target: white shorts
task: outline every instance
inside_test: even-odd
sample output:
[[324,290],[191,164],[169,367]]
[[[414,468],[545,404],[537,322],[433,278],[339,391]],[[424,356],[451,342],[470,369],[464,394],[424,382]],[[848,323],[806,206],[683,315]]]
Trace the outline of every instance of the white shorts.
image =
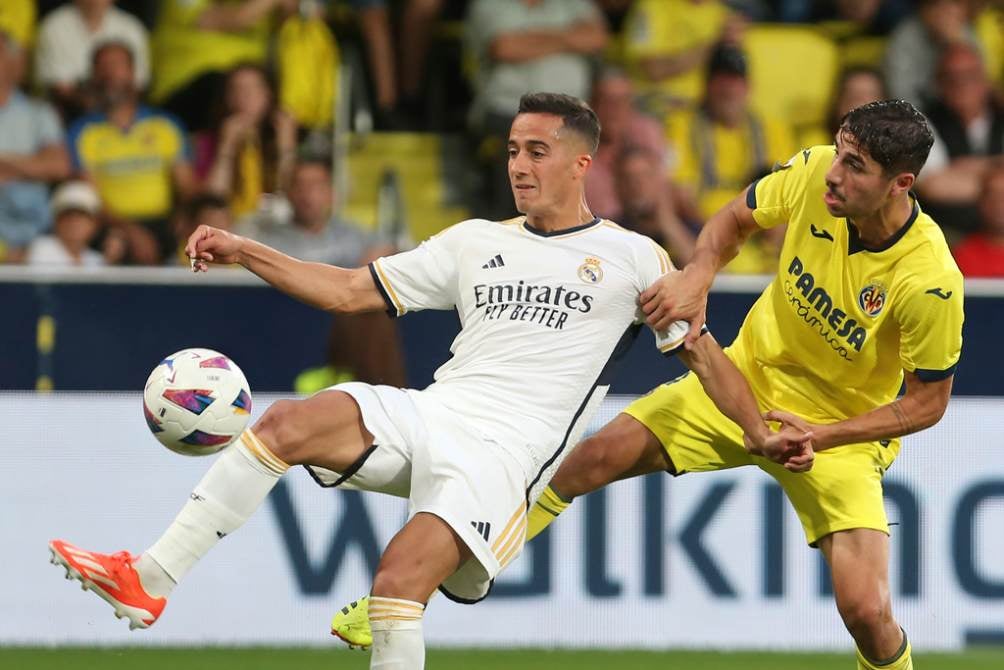
[[476,428],[427,397],[423,398],[421,411],[411,396],[422,392],[352,382],[335,386],[330,389],[345,392],[354,398],[360,409],[364,425],[374,437],[374,444],[351,467],[340,473],[313,466],[306,467],[320,485],[380,492],[410,499],[409,518],[420,512],[435,514],[449,524],[471,550],[475,560],[469,560],[443,582],[439,590],[456,602],[475,603],[486,596],[496,575],[522,551],[526,530],[526,476],[519,464],[492,440],[479,434]]

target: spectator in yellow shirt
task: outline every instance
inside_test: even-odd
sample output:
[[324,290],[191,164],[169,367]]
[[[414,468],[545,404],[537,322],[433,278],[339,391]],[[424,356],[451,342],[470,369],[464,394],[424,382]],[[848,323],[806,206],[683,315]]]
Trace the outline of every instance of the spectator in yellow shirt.
[[[695,108],[672,116],[668,123],[670,143],[678,157],[673,179],[678,185],[679,208],[688,221],[702,223],[739,193],[755,178],[768,172],[776,162],[787,160],[797,149],[791,129],[775,120],[763,117],[749,107],[750,87],[745,56],[738,48],[721,44],[711,56],[707,72],[707,91],[702,104]],[[776,250],[769,239],[761,239],[759,243],[745,245],[742,252],[728,267],[731,272],[762,273],[775,271]]]
[[78,175],[95,185],[103,201],[105,221],[128,238],[131,262],[141,264],[157,264],[174,252],[176,244],[170,226],[169,218],[175,205],[191,196],[195,186],[184,129],[174,117],[160,110],[142,106],[135,86],[133,57],[128,44],[111,42],[99,47],[93,56],[93,76],[99,111],[81,118],[70,128],[68,140],[73,166]]

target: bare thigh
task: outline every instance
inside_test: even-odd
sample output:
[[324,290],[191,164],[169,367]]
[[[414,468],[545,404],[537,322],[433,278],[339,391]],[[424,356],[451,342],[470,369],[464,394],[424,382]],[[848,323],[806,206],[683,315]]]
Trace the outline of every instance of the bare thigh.
[[552,488],[567,500],[588,493],[615,481],[659,471],[674,472],[673,465],[661,443],[649,429],[632,416],[621,413],[595,434],[578,444],[561,465],[551,482]]
[[327,390],[301,400],[282,400],[274,403],[258,421],[253,428],[255,435],[277,456],[288,464],[303,464],[314,465],[339,472],[343,471],[356,462],[373,443],[373,435],[365,428],[358,405],[350,395],[341,391]]

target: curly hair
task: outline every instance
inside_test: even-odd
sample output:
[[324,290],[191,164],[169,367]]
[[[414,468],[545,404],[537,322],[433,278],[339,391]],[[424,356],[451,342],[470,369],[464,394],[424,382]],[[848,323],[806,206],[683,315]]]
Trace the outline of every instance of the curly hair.
[[863,149],[882,167],[885,174],[890,175],[907,172],[917,175],[925,164],[934,141],[932,130],[923,114],[910,103],[902,100],[884,100],[870,103],[851,110],[841,119],[838,133],[842,138],[845,134],[850,136],[849,141]]

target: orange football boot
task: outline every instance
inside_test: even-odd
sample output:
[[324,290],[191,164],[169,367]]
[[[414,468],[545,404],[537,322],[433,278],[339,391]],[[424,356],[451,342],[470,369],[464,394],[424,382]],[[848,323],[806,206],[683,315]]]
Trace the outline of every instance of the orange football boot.
[[144,589],[133,563],[137,558],[124,551],[109,555],[86,551],[59,539],[50,541],[51,562],[66,568],[66,579],[78,579],[83,589],[92,591],[113,606],[117,618],[129,618],[130,629],[147,628],[157,620],[166,605],[166,598],[150,596]]

